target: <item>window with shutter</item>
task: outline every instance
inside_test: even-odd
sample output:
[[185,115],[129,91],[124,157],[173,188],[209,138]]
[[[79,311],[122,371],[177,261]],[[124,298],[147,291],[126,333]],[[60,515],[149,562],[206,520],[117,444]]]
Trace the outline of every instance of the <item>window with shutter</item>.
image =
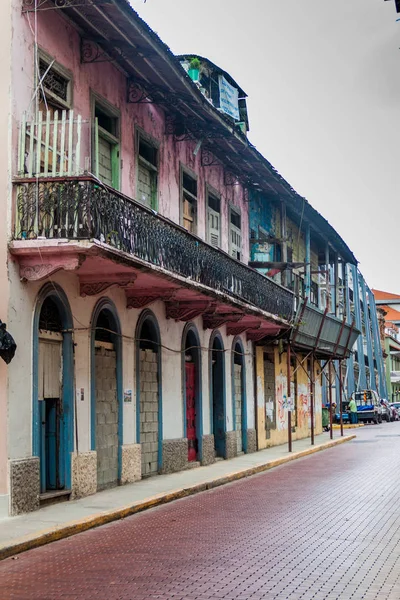
[[220,247],[220,199],[210,193],[208,195],[207,207],[208,215],[208,242],[215,247]]
[[230,212],[230,252],[231,256],[238,260],[242,259],[241,258],[242,237],[241,236],[241,216],[239,212],[235,209],[231,207]]
[[107,185],[119,190],[120,176],[120,167],[119,150],[120,146],[119,133],[119,111],[106,101],[94,96],[93,103],[94,131],[94,158],[95,175]]
[[137,195],[138,200],[150,208],[157,209],[158,168],[158,149],[148,140],[139,134],[138,147],[138,172]]
[[189,175],[186,171],[182,170],[181,175],[181,187],[182,209],[182,224],[184,228],[191,233],[196,233],[197,229],[197,180]]

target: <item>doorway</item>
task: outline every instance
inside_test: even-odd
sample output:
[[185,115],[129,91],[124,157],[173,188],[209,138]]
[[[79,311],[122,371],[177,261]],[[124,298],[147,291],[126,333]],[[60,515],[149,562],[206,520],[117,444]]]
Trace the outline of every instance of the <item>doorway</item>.
[[236,342],[233,346],[233,371],[232,375],[234,415],[235,415],[235,428],[237,440],[237,454],[243,453],[245,449],[246,417],[245,410],[245,389],[244,356],[242,347],[240,343]]
[[62,303],[60,299],[64,296],[61,290],[52,289],[51,295],[45,287],[41,295],[43,299],[38,301],[38,311],[35,321],[37,352],[34,352],[34,388],[37,392],[36,400],[34,394],[33,417],[34,421],[33,442],[34,454],[40,458],[40,493],[45,497],[70,493],[70,453],[72,449],[72,398],[73,380],[72,337],[69,316],[65,312],[68,302]]
[[190,325],[185,328],[183,336],[184,380],[185,423],[186,427],[186,437],[188,441],[188,461],[193,462],[200,460],[201,450],[201,421],[202,417],[201,406],[201,393],[200,389],[201,381],[201,353],[198,335],[194,325]]
[[224,381],[225,375],[224,364],[225,360],[223,342],[218,334],[213,339],[210,353],[211,363],[210,367],[211,375],[212,422],[214,438],[215,454],[216,457],[225,458],[225,435],[226,429],[225,388]]
[[149,477],[157,474],[161,468],[161,454],[162,432],[160,395],[160,381],[161,377],[160,368],[160,339],[157,321],[150,311],[146,311],[139,321],[136,334],[137,344],[137,390],[139,423],[138,424],[138,439],[141,445],[141,459],[142,477]]
[[91,418],[92,429],[91,436],[92,449],[96,451],[97,461],[97,489],[102,490],[117,486],[120,480],[121,458],[122,428],[122,405],[121,401],[122,389],[122,349],[119,320],[114,306],[107,298],[99,301],[94,311],[92,319],[92,365],[91,370],[92,384],[91,395],[92,399]]

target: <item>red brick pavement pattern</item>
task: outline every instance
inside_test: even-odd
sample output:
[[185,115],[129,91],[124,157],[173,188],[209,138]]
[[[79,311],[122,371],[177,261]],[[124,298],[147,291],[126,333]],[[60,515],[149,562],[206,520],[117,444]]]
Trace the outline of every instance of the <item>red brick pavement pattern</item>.
[[351,599],[400,600],[400,423],[366,427],[355,441],[286,465],[266,473],[161,507],[6,560],[0,564],[1,600],[219,600],[282,599],[295,600]]

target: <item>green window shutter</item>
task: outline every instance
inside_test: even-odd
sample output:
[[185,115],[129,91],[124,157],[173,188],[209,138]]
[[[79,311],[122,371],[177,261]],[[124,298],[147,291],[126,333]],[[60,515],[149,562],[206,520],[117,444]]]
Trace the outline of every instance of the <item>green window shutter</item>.
[[94,161],[94,173],[97,178],[99,178],[99,134],[98,123],[98,119],[97,116],[94,120],[94,153],[93,157]]
[[120,167],[119,148],[119,144],[115,144],[112,148],[112,184],[114,189],[119,190],[120,186]]

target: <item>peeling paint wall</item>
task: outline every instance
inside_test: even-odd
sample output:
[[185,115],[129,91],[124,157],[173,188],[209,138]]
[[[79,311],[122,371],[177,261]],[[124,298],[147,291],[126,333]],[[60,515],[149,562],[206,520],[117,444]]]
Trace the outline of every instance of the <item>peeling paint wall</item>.
[[[194,155],[194,150],[197,142],[177,142],[172,135],[165,136],[165,112],[161,107],[150,103],[132,104],[127,103],[127,79],[113,64],[105,62],[80,64],[80,37],[72,25],[55,11],[43,11],[38,13],[38,43],[40,48],[71,72],[73,84],[73,110],[87,120],[92,120],[92,93],[106,101],[120,112],[119,128],[120,132],[120,189],[126,195],[139,200],[137,190],[137,132],[142,131],[159,148],[158,167],[158,196],[155,208],[163,215],[180,224],[182,217],[180,203],[180,180],[182,167],[189,169],[198,180],[197,234],[205,240],[207,215],[206,198],[206,185],[210,185],[221,198],[221,248],[229,253],[229,205],[235,206],[240,212],[242,235],[242,260],[247,263],[249,254],[248,233],[248,205],[245,201],[243,187],[239,185],[228,186],[224,184],[224,171],[221,166],[201,167],[201,151]],[[14,97],[14,138],[16,142],[18,130],[24,111],[28,111],[28,117],[33,118],[35,105],[31,100],[34,87],[34,41],[28,22],[28,16],[22,15],[19,7],[14,16],[13,73]],[[91,133],[89,123],[84,126],[82,156],[90,158]],[[15,171],[17,155],[16,149],[13,158]]]
[[[257,404],[257,422],[258,444],[260,449],[285,443],[288,439],[288,412],[286,406],[286,401],[288,396],[287,375],[287,354],[279,352],[279,348],[275,347],[271,356],[271,347],[256,347]],[[310,405],[311,399],[309,378],[297,362],[296,371],[292,366],[291,373],[291,397],[294,399],[296,410],[292,412],[292,419],[291,423],[294,430],[292,434],[293,440],[309,437],[311,432],[311,418]],[[273,359],[275,367],[275,396],[274,419],[275,425],[267,434],[266,421],[266,415],[269,410],[264,371],[264,354]],[[314,414],[315,434],[322,433],[322,389],[320,371],[320,365],[316,360],[314,373],[315,383]],[[298,355],[299,360],[303,360],[304,356]]]

